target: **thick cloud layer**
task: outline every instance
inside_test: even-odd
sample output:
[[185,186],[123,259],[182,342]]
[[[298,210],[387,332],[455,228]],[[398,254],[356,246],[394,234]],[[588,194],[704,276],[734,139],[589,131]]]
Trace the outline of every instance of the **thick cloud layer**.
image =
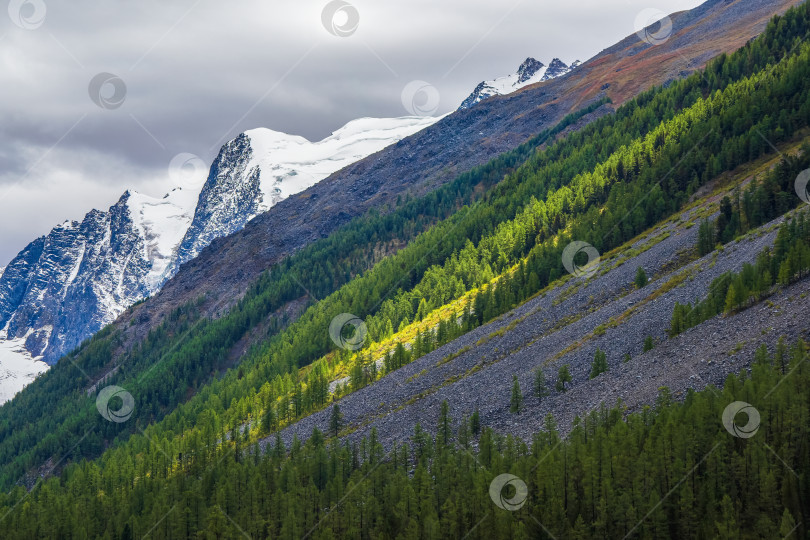
[[[107,208],[127,187],[158,196],[172,187],[166,167],[179,152],[191,152],[209,163],[222,143],[246,129],[262,126],[319,140],[351,119],[364,116],[401,116],[407,114],[400,93],[413,80],[429,81],[440,92],[439,115],[455,108],[479,81],[512,72],[529,55],[547,63],[556,55],[567,62],[587,58],[634,31],[635,16],[650,5],[646,0],[580,0],[573,2],[530,0],[504,2],[473,0],[352,0],[350,5],[308,0],[242,0],[228,3],[203,0],[116,2],[90,1],[10,0],[7,14],[0,15],[0,267],[28,242],[64,219],[80,219],[90,208]],[[668,12],[695,7],[701,0],[666,0],[652,6]]]

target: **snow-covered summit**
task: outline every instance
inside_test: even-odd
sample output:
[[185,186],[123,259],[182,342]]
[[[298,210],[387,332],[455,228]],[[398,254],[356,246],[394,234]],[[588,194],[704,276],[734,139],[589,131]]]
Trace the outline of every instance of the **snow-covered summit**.
[[363,118],[351,121],[321,141],[312,142],[303,137],[290,135],[264,128],[249,130],[224,145],[213,165],[199,198],[193,221],[180,246],[175,265],[169,269],[166,278],[170,278],[181,264],[193,258],[215,238],[228,235],[244,227],[247,222],[289,196],[301,192],[333,173],[435,123],[440,118],[430,117],[403,117],[399,118]]
[[533,58],[529,57],[519,66],[517,73],[517,81],[513,84],[522,84],[526,83],[530,80],[546,66],[543,63]]
[[438,119],[431,117],[405,117],[388,119],[374,118],[363,118],[351,121],[321,141],[312,142],[302,137],[281,137],[279,133],[268,129],[260,128],[245,132],[253,151],[253,157],[246,167],[248,171],[259,169],[262,198],[257,211],[262,212],[288,196],[302,191],[334,172],[386,147],[391,144],[434,123]]
[[568,66],[558,58],[554,58],[548,66],[529,56],[519,67],[516,73],[479,83],[471,94],[462,103],[458,109],[468,109],[483,100],[496,95],[503,95],[508,94],[535,83],[548,80],[564,75],[581,64],[578,60]]
[[157,291],[163,273],[173,258],[177,247],[192,219],[196,193],[175,189],[161,199],[127,190],[107,211],[91,210],[81,222],[68,220],[54,227],[49,233],[31,242],[8,265],[0,276],[0,342],[15,341],[14,346],[4,348],[6,358],[24,348],[27,359],[42,359],[51,363],[85,338],[112,321],[126,308]]

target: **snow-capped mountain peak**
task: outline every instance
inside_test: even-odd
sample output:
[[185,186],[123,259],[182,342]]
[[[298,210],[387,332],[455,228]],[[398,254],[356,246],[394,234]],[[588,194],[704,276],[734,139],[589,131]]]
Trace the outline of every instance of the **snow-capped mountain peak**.
[[6,357],[24,348],[29,359],[42,359],[51,363],[82,340],[113,320],[131,304],[154,293],[161,283],[162,275],[172,260],[177,246],[191,222],[196,194],[176,189],[161,199],[127,190],[107,211],[91,210],[81,222],[67,220],[54,227],[48,234],[33,241],[11,261],[0,276],[0,327],[3,331],[0,341],[15,341],[14,347],[4,347]]
[[244,227],[247,222],[289,196],[301,192],[333,173],[435,123],[440,118],[430,117],[403,117],[399,118],[362,118],[351,121],[322,140],[313,143],[304,137],[289,135],[265,128],[248,130],[222,147],[199,197],[193,220],[180,246],[177,258],[164,277],[170,278],[181,264],[193,258],[215,238],[228,235]]
[[558,58],[554,58],[548,66],[529,56],[519,67],[516,73],[488,81],[484,81],[478,84],[472,93],[462,102],[459,109],[467,109],[484,100],[493,96],[509,94],[531,84],[552,79],[564,75],[581,64],[578,60],[568,66]]
[[567,65],[558,58],[554,58],[549,65],[541,80],[548,80],[565,74],[569,72],[572,68]]
[[517,73],[517,83],[520,84],[524,83],[531,79],[535,74],[545,67],[543,63],[529,56],[519,67]]

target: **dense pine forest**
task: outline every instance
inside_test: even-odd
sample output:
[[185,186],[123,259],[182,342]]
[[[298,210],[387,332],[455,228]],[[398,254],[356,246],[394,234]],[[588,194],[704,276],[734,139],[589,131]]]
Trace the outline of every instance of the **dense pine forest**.
[[[732,55],[721,55],[698,74],[646,92],[607,115],[608,101],[597,101],[519,147],[425,196],[403,200],[394,208],[368,214],[269,269],[228,314],[216,320],[201,317],[197,302],[179,308],[133,350],[123,351],[124,339],[112,326],[98,333],[4,406],[0,429],[0,485],[10,492],[0,496],[0,527],[3,537],[122,538],[234,538],[241,534],[255,538],[436,538],[625,537],[771,538],[806,531],[808,393],[807,349],[803,342],[758,351],[752,374],[729,378],[722,391],[711,387],[677,402],[663,388],[655,406],[627,416],[620,403],[582,418],[564,441],[551,418],[531,442],[500,437],[492,427],[438,413],[435,426],[418,426],[408,443],[385,449],[374,436],[357,444],[341,443],[338,408],[333,433],[314,432],[306,442],[260,448],[257,440],[361,387],[521,304],[564,276],[562,249],[573,239],[587,241],[605,254],[682,209],[697,192],[718,176],[772,152],[770,145],[798,141],[810,126],[810,9],[807,3],[770,22],[763,34]],[[723,275],[700,306],[676,306],[671,326],[673,336],[715,315],[745,308],[777,287],[805,276],[810,266],[810,227],[803,213],[782,227],[775,247],[738,273]],[[697,249],[700,256],[795,208],[800,202],[790,193],[792,178],[810,163],[806,147],[731,199],[722,200],[718,216],[701,224]],[[134,414],[126,423],[108,422],[99,416],[91,389],[116,357],[117,367],[102,383],[123,386],[135,397]],[[359,315],[368,329],[367,346],[356,353],[337,349],[325,329],[339,312]],[[742,440],[723,428],[722,410],[735,399],[754,404],[762,416],[757,436]],[[488,490],[493,477],[509,472],[527,484],[528,500],[514,513],[494,506]],[[237,342],[261,334],[236,367],[230,353]],[[284,306],[302,299],[307,305],[298,319],[284,315]],[[349,383],[332,395],[327,387],[337,374],[349,375]],[[601,118],[563,137],[568,128],[592,112]],[[417,323],[436,319],[436,329],[424,330]],[[401,334],[413,337],[405,348]],[[52,469],[57,475],[38,480]]]
[[[5,497],[8,501],[23,499],[18,508],[4,519],[4,538],[142,538],[284,538],[590,538],[774,538],[805,535],[810,487],[803,472],[810,464],[808,443],[810,368],[806,343],[799,342],[770,351],[760,347],[750,377],[729,377],[722,391],[711,387],[677,402],[663,388],[654,406],[628,416],[620,403],[577,420],[573,431],[561,441],[553,418],[546,419],[546,429],[529,442],[496,435],[488,426],[478,432],[473,421],[437,415],[437,426],[449,426],[432,437],[418,425],[411,438],[386,451],[373,436],[351,446],[315,431],[305,444],[295,441],[289,449],[279,442],[262,453],[256,446],[216,445],[216,431],[196,442],[194,453],[175,460],[157,453],[148,461],[117,456],[72,467],[69,474],[50,480],[28,497],[21,486]],[[723,422],[724,407],[737,399],[752,404],[761,415],[757,431],[751,438],[738,437]],[[525,502],[506,488],[502,497],[521,507],[513,512],[495,505],[489,491],[494,476],[510,472],[526,485]]]

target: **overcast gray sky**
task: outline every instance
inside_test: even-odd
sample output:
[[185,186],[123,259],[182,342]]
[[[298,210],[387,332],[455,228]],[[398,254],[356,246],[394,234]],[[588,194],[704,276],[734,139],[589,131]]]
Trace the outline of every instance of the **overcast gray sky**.
[[[0,267],[29,242],[65,219],[80,219],[92,208],[107,209],[127,187],[158,197],[172,187],[166,167],[181,151],[198,155],[209,165],[222,143],[249,128],[262,126],[319,140],[355,117],[406,116],[400,92],[410,80],[426,80],[438,89],[441,99],[438,115],[456,108],[479,81],[513,72],[528,55],[548,64],[555,55],[564,61],[585,60],[632,32],[637,14],[652,7],[670,13],[699,5],[703,0],[488,0],[350,0],[359,20],[355,32],[343,37],[332,35],[321,21],[327,0],[240,0],[226,3],[202,0],[115,2],[96,0],[10,0],[7,14],[0,11]],[[99,73],[111,73],[125,83],[126,93],[117,96],[111,83],[102,87],[103,108],[89,98],[89,83]],[[353,24],[351,10],[336,14],[337,32]]]

